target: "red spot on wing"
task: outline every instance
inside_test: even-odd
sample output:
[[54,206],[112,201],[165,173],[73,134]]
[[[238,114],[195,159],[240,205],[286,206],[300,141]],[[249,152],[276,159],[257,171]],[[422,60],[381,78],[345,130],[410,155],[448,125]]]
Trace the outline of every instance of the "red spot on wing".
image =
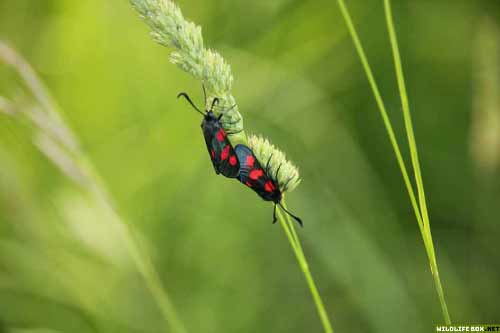
[[235,156],[233,155],[231,155],[229,159],[229,161],[230,165],[235,166],[237,164],[237,160]]
[[275,190],[275,186],[272,181],[271,182],[270,180],[265,183],[264,188],[266,192],[273,192]]
[[212,160],[213,159],[215,159],[215,152],[212,148],[211,153]]
[[225,137],[226,137],[226,133],[225,133],[224,129],[220,129],[217,133],[216,135],[216,139],[220,142],[224,141]]
[[221,160],[226,160],[228,158],[229,154],[230,146],[228,145],[226,145],[223,149],[221,153]]
[[245,185],[249,187],[252,187],[252,184],[251,183],[247,181],[246,183],[245,181]]
[[252,168],[254,165],[255,159],[252,155],[248,155],[246,158],[246,163],[249,168]]
[[263,176],[264,173],[262,169],[252,169],[249,174],[249,178],[253,180],[256,180]]

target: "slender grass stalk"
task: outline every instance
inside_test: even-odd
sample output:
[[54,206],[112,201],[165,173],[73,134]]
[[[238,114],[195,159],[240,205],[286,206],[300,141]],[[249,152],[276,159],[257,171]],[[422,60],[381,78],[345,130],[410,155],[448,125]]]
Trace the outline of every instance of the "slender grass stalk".
[[[437,293],[439,298],[444,319],[447,324],[451,323],[445,300],[441,282],[439,276],[438,268],[435,253],[429,222],[428,214],[423,187],[413,131],[409,114],[408,100],[405,89],[404,96],[401,96],[406,129],[410,147],[412,161],[415,171],[415,178],[418,190],[419,202],[417,202],[414,190],[411,182],[395,135],[377,84],[358,35],[353,23],[349,12],[343,0],[337,0],[339,6],[343,17],[345,21],[373,93],[398,162],[417,221],[427,254]],[[401,81],[404,85],[404,79],[402,75],[402,69],[398,50],[394,55],[395,59],[395,63],[399,62],[399,66],[396,70],[398,78],[398,84],[401,90]],[[391,21],[391,25],[388,24],[389,30],[393,30],[393,35],[390,37],[393,50],[398,47],[395,43],[395,35],[389,8],[389,13],[386,5],[386,18]]]
[[352,22],[352,20],[343,0],[338,0],[338,3],[356,49],[360,58],[363,67],[372,90],[388,135],[404,180],[417,221],[421,232],[423,232],[423,224],[419,208],[407,170],[391,123],[379,90],[372,71],[359,38],[356,30]]
[[[327,313],[313,277],[310,271],[308,263],[294,225],[288,214],[284,214],[278,209],[278,219],[287,237],[294,252],[300,267],[304,275],[312,296],[325,332],[326,333],[334,333],[333,329]],[[285,200],[283,198],[282,204],[286,208]],[[283,215],[287,215],[285,219]]]
[[419,161],[418,152],[411,117],[407,93],[401,59],[395,30],[394,26],[390,0],[384,0],[384,8],[386,17],[387,25],[394,61],[395,69],[400,95],[405,125],[410,152],[411,159],[414,171],[420,205],[423,221],[428,243],[431,249],[432,257],[431,267],[435,282],[436,288],[442,308],[443,315],[447,324],[451,324],[450,318],[441,283],[439,276],[437,262],[434,249],[424,188]]
[[53,98],[28,62],[22,58],[19,54],[6,44],[0,41],[0,61],[10,66],[19,74],[39,105],[39,107],[23,110],[23,109],[11,111],[13,115],[18,113],[26,116],[39,131],[35,144],[51,161],[73,180],[88,191],[107,213],[108,220],[119,233],[132,260],[156,302],[165,320],[172,331],[180,333],[186,333],[185,328],[178,316],[168,294],[163,287],[160,279],[148,256],[140,249],[128,225],[118,212],[109,193],[97,172],[88,158],[80,148],[76,137],[60,115],[56,104]]

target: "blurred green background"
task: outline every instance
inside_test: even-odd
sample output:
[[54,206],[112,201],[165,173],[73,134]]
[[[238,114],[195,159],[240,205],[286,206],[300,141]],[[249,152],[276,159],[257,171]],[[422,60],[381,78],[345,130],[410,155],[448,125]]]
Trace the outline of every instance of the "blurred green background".
[[[272,225],[272,206],[238,183],[214,175],[200,130],[201,117],[174,96],[187,90],[201,105],[201,84],[169,63],[167,50],[150,40],[147,28],[125,0],[0,0],[0,38],[15,46],[42,76],[111,192],[117,206],[150,256],[188,332],[322,332],[320,322],[295,258],[279,225]],[[305,220],[300,232],[310,264],[336,332],[431,332],[442,318],[426,255],[397,164],[365,77],[334,0],[178,1],[186,17],[202,26],[206,45],[218,50],[231,64],[235,78],[234,90],[248,133],[262,133],[280,147],[300,167],[303,183],[287,197],[290,208]],[[393,6],[409,93],[440,272],[453,323],[500,322],[500,177],[500,1],[424,0],[420,1],[394,1]],[[32,144],[32,131],[25,122],[0,114],[0,332],[166,332],[159,310],[102,209],[48,161]],[[348,1],[400,140],[406,146],[401,111],[381,0]],[[0,95],[12,98],[28,94],[13,71],[0,65]]]

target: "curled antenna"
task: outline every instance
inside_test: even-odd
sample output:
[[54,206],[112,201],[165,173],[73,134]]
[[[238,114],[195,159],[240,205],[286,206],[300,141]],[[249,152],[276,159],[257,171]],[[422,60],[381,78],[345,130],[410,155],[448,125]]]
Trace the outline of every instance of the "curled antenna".
[[211,111],[213,111],[214,107],[214,106],[219,105],[219,99],[216,97],[215,97],[212,102],[212,104],[210,110]]
[[204,116],[205,116],[205,113],[204,113],[194,104],[190,98],[187,93],[183,92],[182,92],[177,95],[177,98],[184,97],[191,105],[195,110]]
[[297,216],[293,214],[286,209],[284,207],[281,203],[280,201],[279,203],[278,203],[281,208],[290,216],[298,222],[301,227],[303,227],[303,224],[301,219]]

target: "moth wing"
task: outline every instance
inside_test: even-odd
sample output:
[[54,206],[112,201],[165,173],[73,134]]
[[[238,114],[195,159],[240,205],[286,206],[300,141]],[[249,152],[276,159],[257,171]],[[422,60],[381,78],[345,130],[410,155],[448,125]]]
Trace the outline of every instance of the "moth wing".
[[252,150],[248,147],[240,144],[235,147],[236,153],[240,162],[240,173],[238,179],[244,184],[256,192],[263,200],[273,201],[280,196],[279,187],[258,161]]
[[240,144],[235,147],[236,154],[240,163],[240,167],[239,180],[246,185],[253,188],[255,191],[259,188],[264,186],[265,182],[269,179],[264,170],[251,149],[243,144]]
[[212,141],[215,136],[211,130],[206,127],[205,120],[202,124],[203,132],[208,152],[213,165],[214,170],[216,174],[219,174],[220,172],[218,167],[217,156],[215,149],[212,146]]
[[249,165],[248,160],[249,162],[248,156],[250,156],[256,160],[257,164],[258,162],[254,156],[254,155],[250,148],[242,144],[238,144],[237,146],[236,144],[235,151],[237,156],[240,164],[240,170],[238,178],[242,183],[246,183],[249,179],[249,173],[250,171],[253,167],[253,165]]
[[231,178],[236,178],[239,173],[240,165],[236,153],[229,140],[225,131],[222,127],[219,122],[211,122],[213,123],[203,125],[203,130],[206,143],[215,171],[218,175],[220,173],[225,176]]
[[219,141],[216,135],[212,140],[212,147],[215,147],[215,151],[216,153],[214,158],[218,167],[220,173],[227,177],[231,178],[235,178],[238,176],[240,168],[240,164],[234,149],[229,141],[226,136],[223,141]]

